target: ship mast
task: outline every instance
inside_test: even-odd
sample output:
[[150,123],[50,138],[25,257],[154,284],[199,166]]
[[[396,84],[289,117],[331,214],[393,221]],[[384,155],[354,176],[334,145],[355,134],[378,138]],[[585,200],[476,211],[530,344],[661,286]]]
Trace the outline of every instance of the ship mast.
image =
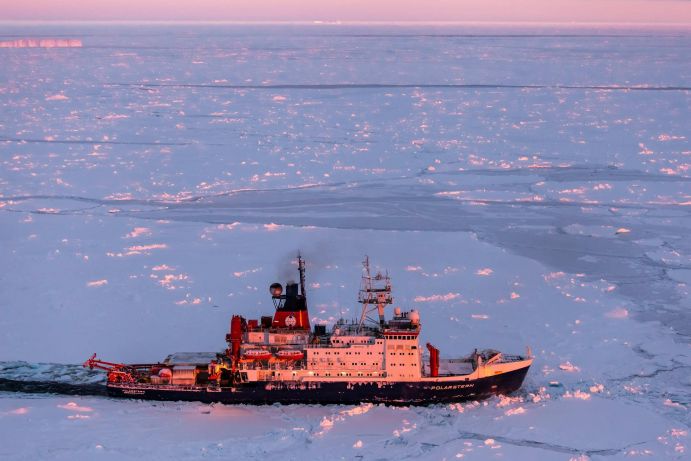
[[360,291],[358,297],[358,302],[363,305],[360,320],[358,326],[358,330],[362,330],[366,320],[375,321],[368,317],[368,314],[377,310],[379,319],[379,326],[383,327],[385,323],[384,311],[385,305],[392,304],[391,283],[388,273],[384,274],[378,272],[373,277],[371,274],[368,255],[363,262],[363,272]]
[[304,261],[301,257],[301,255],[299,251],[297,256],[299,273],[300,281],[300,291],[303,298],[306,298],[305,291],[305,265]]

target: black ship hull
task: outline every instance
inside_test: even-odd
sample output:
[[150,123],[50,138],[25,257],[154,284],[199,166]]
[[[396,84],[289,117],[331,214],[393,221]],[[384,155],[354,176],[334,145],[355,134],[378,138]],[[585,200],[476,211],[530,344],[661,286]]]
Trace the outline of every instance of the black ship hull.
[[109,396],[118,397],[166,401],[198,401],[207,403],[242,404],[354,404],[366,402],[400,405],[422,405],[483,399],[497,394],[508,394],[520,388],[529,367],[523,368],[485,378],[466,380],[462,377],[457,380],[380,383],[330,382],[326,381],[314,382],[261,382],[244,383],[233,387],[216,389],[200,387],[159,386],[139,384],[108,384],[108,392]]

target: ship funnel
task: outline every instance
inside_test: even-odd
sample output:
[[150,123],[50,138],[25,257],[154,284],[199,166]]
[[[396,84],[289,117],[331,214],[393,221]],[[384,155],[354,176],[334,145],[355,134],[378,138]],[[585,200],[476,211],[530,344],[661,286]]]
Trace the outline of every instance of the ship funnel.
[[286,284],[286,297],[291,298],[296,298],[298,295],[298,284],[294,282],[291,281]]
[[276,298],[281,296],[283,291],[283,286],[279,283],[274,283],[270,285],[270,292],[272,296],[272,297]]

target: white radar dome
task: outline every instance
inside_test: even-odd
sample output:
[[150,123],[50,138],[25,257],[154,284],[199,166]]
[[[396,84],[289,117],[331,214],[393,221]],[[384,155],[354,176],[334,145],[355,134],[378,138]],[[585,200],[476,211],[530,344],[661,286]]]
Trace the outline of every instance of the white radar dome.
[[413,325],[416,325],[420,323],[420,316],[418,312],[419,311],[413,310],[409,313],[408,317]]

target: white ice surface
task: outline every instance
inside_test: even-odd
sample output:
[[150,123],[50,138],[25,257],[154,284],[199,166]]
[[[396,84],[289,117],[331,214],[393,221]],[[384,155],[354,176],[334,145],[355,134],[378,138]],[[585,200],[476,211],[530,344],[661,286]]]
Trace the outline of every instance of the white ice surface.
[[365,404],[358,406],[281,406],[258,407],[168,403],[150,403],[90,398],[20,398],[9,396],[0,400],[0,414],[7,443],[0,450],[3,459],[229,459],[402,459],[411,458],[438,459],[462,457],[467,459],[526,458],[539,460],[568,459],[584,455],[597,459],[627,459],[638,454],[650,453],[655,459],[681,457],[678,447],[687,437],[658,415],[625,402],[596,396],[589,400],[565,399],[536,403],[492,399],[488,402],[429,408],[390,408]]
[[267,285],[296,275],[288,262],[299,247],[308,261],[309,302],[314,323],[357,316],[356,294],[363,254],[392,274],[396,304],[421,310],[424,338],[452,357],[486,346],[520,354],[529,344],[537,358],[522,390],[510,399],[426,408],[354,406],[256,407],[122,401],[101,398],[0,394],[0,459],[548,459],[685,459],[689,446],[691,230],[690,121],[691,37],[687,29],[576,29],[279,27],[23,28],[5,26],[1,37],[64,36],[82,40],[82,49],[0,49],[0,348],[0,378],[94,382],[99,376],[74,367],[95,352],[106,359],[130,362],[161,360],[171,352],[221,350],[232,312],[252,318],[272,311]]

